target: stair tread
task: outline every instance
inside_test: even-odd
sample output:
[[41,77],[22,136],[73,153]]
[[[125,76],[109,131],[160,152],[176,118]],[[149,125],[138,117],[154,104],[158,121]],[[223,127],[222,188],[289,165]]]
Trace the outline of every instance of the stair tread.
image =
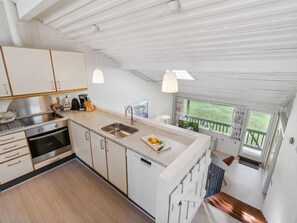
[[243,202],[223,192],[221,192],[217,194],[206,199],[206,203],[207,203],[211,205],[238,220],[244,223],[267,223],[267,222],[261,211],[255,208],[250,205]]

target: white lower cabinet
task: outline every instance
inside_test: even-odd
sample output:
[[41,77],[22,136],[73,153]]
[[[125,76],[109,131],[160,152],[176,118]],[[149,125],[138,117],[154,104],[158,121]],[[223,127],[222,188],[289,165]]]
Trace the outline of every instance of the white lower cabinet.
[[127,184],[126,163],[126,148],[123,147],[111,141],[106,139],[106,147],[107,157],[108,171],[108,175],[109,181],[127,195]]
[[33,169],[31,158],[29,153],[28,155],[23,156],[4,163],[0,164],[0,180],[1,184],[3,184],[10,181],[14,179],[30,172],[34,170]]
[[71,127],[72,139],[74,150],[77,156],[87,164],[92,167],[93,167],[92,162],[91,145],[90,142],[90,130],[77,124],[73,122],[71,122]]
[[93,159],[93,165],[94,169],[106,179],[108,179],[107,166],[107,161],[105,145],[105,138],[91,131],[90,136],[91,134],[91,144]]
[[134,201],[151,215],[155,218],[156,210],[156,206],[157,186],[158,176],[166,168],[162,166],[144,157],[143,157],[132,151],[128,150],[127,152],[128,174],[128,186],[129,190],[128,197]]

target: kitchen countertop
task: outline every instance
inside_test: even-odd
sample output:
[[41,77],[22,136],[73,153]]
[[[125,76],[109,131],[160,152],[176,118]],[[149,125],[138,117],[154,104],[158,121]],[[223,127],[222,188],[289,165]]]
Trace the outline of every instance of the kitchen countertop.
[[[98,109],[92,112],[79,111],[59,112],[57,113],[64,117],[58,120],[61,121],[70,119],[70,120],[87,128],[96,133],[129,149],[134,151],[143,156],[161,165],[166,167],[169,165],[182,153],[195,141],[201,136],[205,137],[206,135],[183,129],[170,125],[162,123],[158,123],[144,118],[135,117],[136,121],[132,126],[130,122],[130,118],[115,112]],[[119,122],[138,129],[138,131],[124,138],[119,138],[105,131],[100,128],[116,122]],[[142,136],[154,135],[165,141],[171,148],[158,153],[141,140]],[[1,131],[0,136],[9,134],[44,125],[44,123],[35,125],[27,127],[22,127]],[[52,121],[45,123],[48,124],[53,123],[56,121]]]
[[[136,116],[136,121],[133,126],[130,123],[130,119],[122,115],[108,112],[100,110],[96,110],[92,112],[72,111],[58,114],[68,118],[72,121],[85,127],[96,133],[125,147],[136,152],[141,155],[156,162],[165,167],[172,163],[185,149],[195,141],[195,138],[191,132],[188,137],[188,132],[181,131],[180,135],[177,131],[180,128],[174,127],[177,129],[167,129],[171,125],[160,124],[160,126],[156,123],[149,124],[150,121],[139,120]],[[119,122],[132,127],[133,127],[139,130],[129,136],[123,138],[119,138],[100,129],[103,127],[110,124],[114,123]],[[158,153],[151,148],[141,140],[141,136],[154,135],[165,141],[169,145],[172,147],[169,150],[165,150]],[[196,137],[199,136],[198,132]]]

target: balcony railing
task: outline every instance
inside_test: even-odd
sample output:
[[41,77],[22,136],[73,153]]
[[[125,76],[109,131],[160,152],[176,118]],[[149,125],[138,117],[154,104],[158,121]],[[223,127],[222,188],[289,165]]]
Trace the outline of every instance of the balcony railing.
[[191,122],[198,123],[198,125],[207,128],[212,129],[212,130],[224,133],[229,133],[230,129],[230,125],[225,123],[213,121],[211,120],[199,118],[195,116],[193,116],[185,115],[184,120]]
[[262,150],[264,145],[266,134],[266,132],[259,131],[252,129],[247,129],[246,135],[245,137],[244,146],[254,149],[258,150]]
[[[208,128],[213,130],[216,131],[229,134],[230,129],[230,125],[225,123],[213,121],[212,120],[204,119],[194,116],[185,115],[183,119],[190,122],[198,123],[199,126],[202,127]],[[244,142],[244,146],[255,149],[260,150],[262,150],[264,145],[266,134],[266,132],[264,132],[252,129],[247,129],[247,130]]]

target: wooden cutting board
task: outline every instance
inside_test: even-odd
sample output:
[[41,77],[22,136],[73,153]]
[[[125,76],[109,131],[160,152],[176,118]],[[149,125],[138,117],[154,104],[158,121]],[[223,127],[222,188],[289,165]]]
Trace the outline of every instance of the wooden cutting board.
[[[166,144],[166,142],[159,137],[157,137],[154,135],[147,135],[149,136],[144,136],[140,138],[149,146],[154,150],[157,152],[161,152],[163,151],[171,148],[170,146]],[[157,144],[152,144],[149,140],[150,137],[154,137],[159,139],[163,142],[162,144],[156,143]]]

